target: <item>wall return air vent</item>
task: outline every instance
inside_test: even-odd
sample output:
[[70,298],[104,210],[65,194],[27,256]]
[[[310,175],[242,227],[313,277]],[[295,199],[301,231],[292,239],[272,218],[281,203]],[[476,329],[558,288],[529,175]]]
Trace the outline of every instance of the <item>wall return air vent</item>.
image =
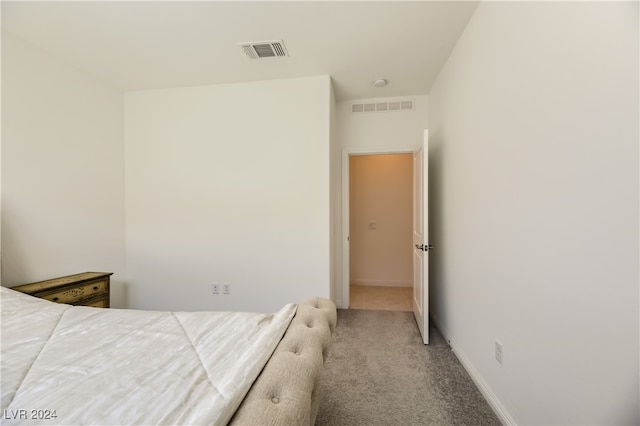
[[273,40],[271,41],[247,42],[239,44],[247,56],[252,59],[257,59],[277,57],[287,57],[289,56],[283,41],[281,40]]
[[399,100],[397,101],[375,101],[363,103],[355,103],[351,105],[351,112],[354,113],[385,112],[394,111],[405,111],[414,110],[414,100]]

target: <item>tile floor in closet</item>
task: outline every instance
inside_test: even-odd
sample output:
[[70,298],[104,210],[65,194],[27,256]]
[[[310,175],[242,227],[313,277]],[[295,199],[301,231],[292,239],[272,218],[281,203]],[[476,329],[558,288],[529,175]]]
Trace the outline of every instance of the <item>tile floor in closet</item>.
[[413,289],[410,287],[384,287],[372,286],[350,285],[350,309],[380,310],[397,311],[412,311],[412,295]]

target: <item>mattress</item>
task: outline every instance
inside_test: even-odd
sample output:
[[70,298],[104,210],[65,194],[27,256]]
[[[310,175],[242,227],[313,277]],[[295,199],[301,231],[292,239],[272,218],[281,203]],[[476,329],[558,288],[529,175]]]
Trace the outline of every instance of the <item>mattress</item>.
[[94,308],[56,304],[19,293],[3,287],[0,296],[2,315],[2,342],[1,355],[3,424],[227,424],[278,344],[296,311],[297,305],[290,304],[273,314],[229,312],[160,312]]

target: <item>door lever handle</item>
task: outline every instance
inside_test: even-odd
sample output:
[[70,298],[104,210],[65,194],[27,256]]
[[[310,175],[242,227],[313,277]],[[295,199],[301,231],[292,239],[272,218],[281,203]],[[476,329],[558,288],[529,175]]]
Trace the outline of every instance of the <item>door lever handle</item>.
[[424,251],[425,249],[425,248],[424,244],[420,244],[420,245],[417,244],[415,245],[416,249]]
[[415,245],[416,249],[424,251],[429,251],[427,250],[433,249],[433,246],[429,244],[427,245],[421,244],[419,245],[417,244]]

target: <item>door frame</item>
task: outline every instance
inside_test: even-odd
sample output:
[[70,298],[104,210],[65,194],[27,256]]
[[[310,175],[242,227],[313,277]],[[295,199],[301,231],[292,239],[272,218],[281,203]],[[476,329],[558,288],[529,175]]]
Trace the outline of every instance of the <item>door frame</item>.
[[415,150],[415,146],[410,148],[343,148],[342,151],[342,247],[342,297],[341,304],[343,309],[348,309],[350,304],[350,243],[349,239],[350,231],[350,224],[349,187],[350,179],[349,156],[368,155],[403,154],[413,154]]

